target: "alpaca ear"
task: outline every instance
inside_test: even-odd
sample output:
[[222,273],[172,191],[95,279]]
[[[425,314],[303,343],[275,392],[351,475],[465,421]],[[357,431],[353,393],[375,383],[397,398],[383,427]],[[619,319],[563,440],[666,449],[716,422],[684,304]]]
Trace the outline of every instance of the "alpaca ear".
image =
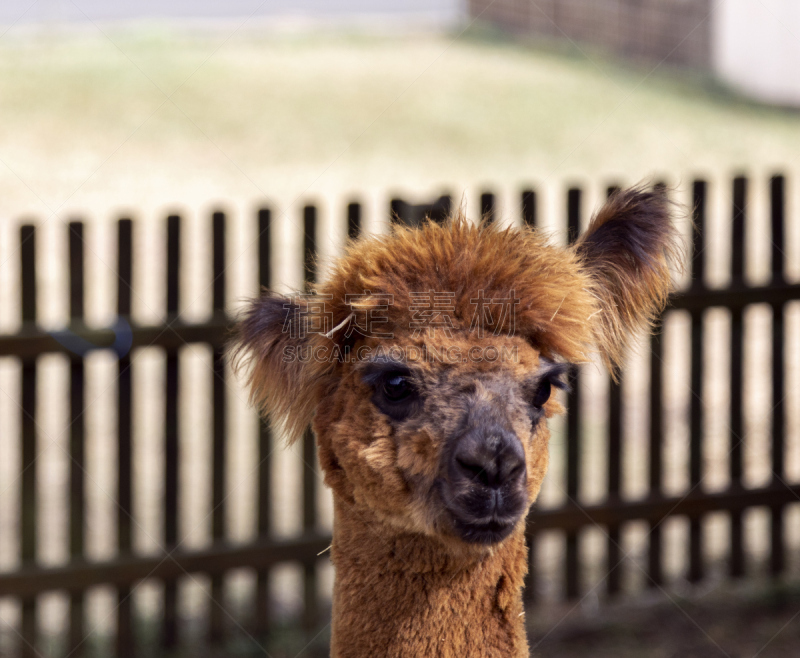
[[680,267],[680,251],[677,234],[671,218],[671,204],[662,188],[647,192],[642,186],[615,193],[593,218],[588,229],[575,244],[574,248],[593,281],[592,291],[598,302],[597,310],[592,320],[596,322],[594,330],[596,344],[612,374],[621,366],[628,341],[635,332],[650,328],[655,319],[665,306],[672,287],[670,266]]
[[247,382],[250,390],[251,403],[257,404],[263,414],[276,421],[286,433],[290,441],[297,439],[310,423],[331,365],[329,361],[317,358],[321,346],[328,340],[323,333],[313,333],[313,325],[320,319],[312,309],[315,304],[309,295],[299,295],[292,299],[265,290],[262,296],[250,302],[243,316],[235,326],[233,348],[234,367],[238,370],[248,366]]

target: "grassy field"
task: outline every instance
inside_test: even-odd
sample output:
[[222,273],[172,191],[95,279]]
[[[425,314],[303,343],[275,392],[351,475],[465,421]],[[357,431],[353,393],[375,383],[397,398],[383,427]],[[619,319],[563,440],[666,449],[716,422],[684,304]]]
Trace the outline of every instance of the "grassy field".
[[631,181],[656,174],[682,180],[697,174],[725,174],[742,170],[758,174],[795,167],[800,153],[800,114],[748,104],[700,79],[681,78],[662,70],[631,70],[579,52],[552,53],[471,32],[459,35],[371,36],[326,32],[296,34],[228,28],[202,32],[155,26],[122,29],[103,26],[72,33],[50,30],[7,33],[0,41],[0,212],[3,217],[53,212],[104,214],[119,208],[154,208],[173,203],[191,205],[219,200],[275,198],[286,204],[299,195],[320,197],[385,189],[425,193],[445,188],[457,193],[485,184],[510,185],[601,179]]

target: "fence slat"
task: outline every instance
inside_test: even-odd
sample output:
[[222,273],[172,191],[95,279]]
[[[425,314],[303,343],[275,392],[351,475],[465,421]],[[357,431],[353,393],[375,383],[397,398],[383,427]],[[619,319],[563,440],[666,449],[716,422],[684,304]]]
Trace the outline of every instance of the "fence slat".
[[412,227],[418,227],[427,217],[437,223],[442,223],[451,215],[452,201],[450,195],[444,195],[431,203],[411,204],[401,199],[395,198],[390,201],[390,222],[399,223]]
[[[651,351],[650,368],[650,430],[649,453],[649,483],[650,495],[661,495],[663,483],[663,465],[662,458],[663,422],[663,345],[662,336],[664,324],[663,316],[655,323],[650,340]],[[663,546],[661,521],[649,525],[647,587],[651,588],[658,587],[663,584],[663,567],[662,552]],[[669,193],[666,183],[658,180],[653,187],[653,191],[665,195]]]
[[[23,566],[35,563],[37,550],[36,541],[37,509],[36,504],[36,453],[37,449],[36,426],[36,381],[37,375],[36,358],[23,359],[21,389],[22,399],[21,438],[21,458],[22,478],[20,503],[21,533],[21,559]],[[21,269],[21,302],[23,323],[35,324],[37,295],[35,262],[35,227],[25,224],[20,231]],[[21,641],[23,658],[32,658],[37,655],[36,618],[36,598],[22,599]]]
[[[123,556],[131,554],[132,544],[131,526],[132,512],[132,381],[130,353],[119,354],[117,366],[118,407],[117,424],[118,458],[117,503],[117,539],[118,555]],[[132,221],[124,218],[118,221],[117,272],[117,317],[130,319],[132,292]],[[116,650],[118,658],[129,658],[135,654],[132,626],[132,606],[130,586],[118,587]]]
[[362,207],[360,203],[352,202],[347,205],[347,232],[348,236],[351,240],[355,240],[360,236],[362,229]]
[[[179,438],[178,433],[178,377],[179,371],[178,354],[176,350],[169,350],[166,356],[165,418],[164,505],[164,546],[168,551],[175,546],[177,541]],[[179,216],[171,215],[167,220],[167,323],[179,313],[180,220]],[[165,648],[173,648],[177,643],[177,582],[173,579],[169,579],[164,582],[164,613],[162,635],[162,643]]]
[[533,517],[535,513],[534,509],[531,509],[526,520],[526,538],[527,550],[528,570],[524,580],[523,597],[523,601],[526,606],[531,606],[536,602],[537,598],[538,569],[537,568],[538,562],[537,558],[538,552],[538,538],[536,532],[536,526]]
[[[785,424],[784,354],[784,307],[776,305],[772,310],[772,401],[773,405],[771,420],[772,481],[776,483],[785,483],[785,443],[784,438]],[[770,572],[774,576],[780,575],[784,571],[785,559],[783,506],[772,506],[771,511]]]
[[[785,470],[785,447],[784,434],[785,430],[784,341],[784,325],[785,321],[783,304],[772,304],[772,405],[771,424],[772,482],[784,482]],[[772,283],[782,282],[784,278],[784,251],[785,181],[782,176],[773,176],[770,181],[771,238],[772,242],[771,258]],[[771,510],[771,536],[770,571],[773,576],[778,576],[784,571],[785,562],[783,506],[773,506]]]
[[[303,528],[306,532],[315,530],[317,522],[316,500],[318,487],[317,462],[314,437],[311,429],[307,427],[302,440],[303,476]],[[317,208],[310,205],[305,207],[303,212],[304,226],[304,255],[305,285],[306,291],[310,291],[317,280],[316,261],[317,227]],[[304,605],[303,624],[307,630],[311,630],[318,624],[319,616],[317,597],[317,583],[316,560],[304,562],[304,585],[303,589]]]
[[[704,330],[703,309],[691,311],[690,412],[690,444],[689,485],[691,490],[700,489],[703,476],[703,398]],[[704,289],[705,261],[705,231],[707,207],[707,183],[699,180],[693,183],[693,229],[691,267],[692,289]],[[688,578],[690,582],[698,582],[704,575],[703,557],[702,518],[693,515],[689,520],[689,569]]]
[[[662,494],[663,478],[662,446],[663,434],[663,343],[662,338],[663,322],[659,321],[651,335],[650,381],[650,429],[649,452],[649,488],[651,496]],[[648,587],[659,587],[663,582],[662,553],[662,537],[661,522],[650,523],[648,549]]]
[[[581,379],[580,372],[576,369],[573,375],[570,392],[568,398],[566,431],[567,435],[566,474],[567,494],[570,503],[578,502],[581,449],[580,414],[580,393]],[[565,537],[565,568],[566,596],[571,599],[579,596],[579,566],[578,533],[570,530]],[[567,234],[570,244],[576,240],[580,231],[580,217],[581,189],[571,187],[568,191],[567,202]]]
[[692,246],[690,266],[691,279],[693,288],[705,288],[705,229],[707,210],[707,182],[702,180],[694,180],[692,188],[692,218],[693,222],[692,239]]
[[[84,554],[85,496],[84,458],[85,448],[85,420],[84,416],[85,380],[84,359],[79,355],[74,354],[70,360],[70,552],[70,560],[80,560]],[[83,226],[82,222],[70,222],[68,226],[70,310],[70,323],[79,323],[83,321],[84,305],[84,269]],[[85,633],[84,628],[84,597],[82,592],[71,594],[70,605],[69,638],[68,644],[73,656],[78,657],[83,655]]]
[[745,268],[745,249],[744,249],[747,194],[747,179],[739,175],[733,181],[732,218],[731,251],[731,280],[738,283],[743,280]]
[[[622,448],[622,394],[620,381],[616,381],[612,378],[609,384],[608,407],[608,413],[607,492],[609,500],[620,500]],[[613,595],[619,592],[621,575],[621,549],[620,542],[621,538],[620,527],[616,525],[611,525],[606,530],[607,537],[606,588],[609,595]],[[606,198],[610,198],[620,191],[620,185],[609,185],[606,191]]]
[[[654,326],[650,341],[651,348],[650,369],[650,426],[649,455],[649,489],[651,497],[663,495],[663,457],[662,453],[663,433],[663,412],[664,406],[663,383],[663,338],[664,320],[663,315]],[[660,521],[650,523],[649,528],[647,586],[651,588],[659,587],[664,583],[663,570],[663,549],[662,526]],[[663,183],[657,183],[653,189],[667,195],[667,186]]]
[[[213,420],[212,509],[212,537],[215,542],[224,540],[226,512],[225,504],[226,442],[226,392],[224,354],[222,349],[216,348],[213,354],[213,404],[212,408]],[[221,212],[214,212],[212,220],[213,274],[213,296],[212,305],[214,315],[224,316],[225,310],[225,234],[226,226],[225,215]],[[224,575],[214,575],[211,580],[211,599],[210,634],[212,642],[218,642],[224,637]]]
[[533,189],[524,190],[521,194],[521,211],[522,221],[524,225],[533,228],[538,227],[537,202],[536,193]]
[[[609,392],[608,409],[609,413],[608,434],[608,472],[607,491],[609,500],[620,500],[622,437],[622,392],[620,383],[612,380],[609,385]],[[612,525],[607,528],[607,560],[606,564],[607,578],[607,592],[611,595],[618,593],[620,589],[621,566],[620,525]]]
[[[731,342],[730,403],[730,451],[729,455],[730,465],[730,478],[732,486],[741,486],[743,464],[742,459],[744,436],[743,413],[742,404],[743,400],[742,391],[743,382],[742,369],[742,363],[743,323],[741,311],[735,310],[731,314]],[[741,576],[744,572],[744,562],[741,512],[732,512],[730,520],[730,575],[735,576]]]
[[[527,528],[528,570],[525,578],[524,595],[524,603],[529,606],[535,603],[537,597],[538,565],[537,555],[538,551],[538,537],[535,531],[535,524],[530,522],[531,518],[529,513]],[[537,228],[537,205],[536,192],[532,189],[526,189],[521,192],[520,199],[521,220],[524,226],[531,228]]]
[[496,219],[496,200],[495,195],[489,192],[483,192],[480,197],[480,213],[481,219],[485,220],[488,223],[493,223]]
[[770,207],[771,229],[771,269],[773,282],[780,282],[784,281],[785,247],[785,177],[777,174],[770,179]]
[[[258,456],[259,460],[258,479],[258,537],[263,540],[269,537],[272,523],[271,515],[272,469],[272,437],[271,428],[267,420],[259,418]],[[271,210],[263,207],[258,214],[258,280],[261,288],[271,288]],[[256,632],[260,635],[266,634],[270,628],[270,613],[268,600],[270,585],[270,570],[261,568],[256,574],[256,591],[255,624]]]
[[[539,579],[539,562],[537,558],[539,549],[539,538],[536,532],[536,524],[531,520],[535,511],[531,510],[528,517],[526,526],[528,554],[528,571],[526,575],[523,595],[525,606],[533,606],[537,600],[537,590]],[[520,199],[521,218],[523,226],[534,229],[538,227],[537,202],[536,192],[532,189],[526,189],[521,192]]]
[[[743,446],[744,440],[743,405],[743,309],[733,309],[731,313],[730,402],[730,478],[733,486],[740,486],[743,472]],[[744,267],[745,212],[746,204],[747,182],[744,177],[735,177],[733,184],[733,217],[731,255],[731,277],[733,281],[740,282],[744,279]],[[730,575],[736,577],[744,574],[743,525],[741,512],[732,512],[730,519]]]

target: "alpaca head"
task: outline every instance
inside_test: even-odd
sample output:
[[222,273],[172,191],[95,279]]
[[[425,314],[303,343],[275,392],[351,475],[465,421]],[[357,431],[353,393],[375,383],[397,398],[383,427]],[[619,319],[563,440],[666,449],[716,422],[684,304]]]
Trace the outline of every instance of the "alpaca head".
[[353,244],[314,294],[288,297],[267,293],[252,302],[238,327],[239,352],[251,359],[250,382],[253,399],[292,436],[312,422],[326,482],[354,513],[403,531],[437,537],[448,547],[485,546],[501,542],[521,524],[540,487],[547,466],[547,418],[561,409],[552,391],[564,387],[569,364],[585,361],[598,350],[612,369],[619,365],[629,334],[649,324],[665,303],[670,287],[669,265],[677,251],[666,198],[661,194],[635,189],[617,194],[597,214],[586,233],[570,248],[551,246],[533,230],[471,224],[459,216],[442,225],[428,223],[417,229],[398,228],[390,236],[370,237]]

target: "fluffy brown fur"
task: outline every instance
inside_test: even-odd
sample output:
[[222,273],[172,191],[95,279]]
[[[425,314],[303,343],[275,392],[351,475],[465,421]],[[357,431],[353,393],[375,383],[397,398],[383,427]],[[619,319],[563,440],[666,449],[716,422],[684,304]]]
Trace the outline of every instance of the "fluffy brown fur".
[[641,187],[614,193],[593,219],[587,231],[576,244],[576,250],[593,278],[593,292],[598,296],[598,317],[594,325],[595,341],[612,373],[623,361],[629,335],[651,327],[653,321],[666,303],[671,281],[670,264],[677,266],[680,261],[680,250],[675,229],[671,222],[664,220],[669,217],[670,201],[663,190],[647,191]]
[[[252,303],[239,325],[238,355],[251,357],[250,384],[253,397],[263,410],[296,434],[312,421],[325,480],[334,492],[335,514],[332,556],[335,568],[332,656],[527,656],[521,590],[526,567],[524,513],[536,498],[547,467],[547,418],[562,409],[553,396],[548,399],[551,378],[557,386],[558,362],[581,362],[598,349],[612,368],[621,362],[629,334],[647,325],[663,306],[670,288],[669,267],[677,255],[666,199],[658,194],[632,188],[611,198],[573,248],[549,246],[536,231],[471,224],[459,215],[443,225],[428,223],[417,229],[398,228],[389,236],[367,238],[350,246],[312,300],[291,300],[268,293]],[[467,478],[461,452],[466,442],[497,441],[500,436],[524,464],[524,473],[500,490],[512,512],[497,533],[483,520],[483,494],[491,490],[485,470]],[[418,292],[449,293],[446,326],[420,323]],[[515,299],[514,313],[475,313],[478,299]],[[399,407],[391,400],[388,379],[400,373],[414,393]],[[377,332],[358,333],[370,312],[380,320]],[[505,356],[500,359],[476,358],[471,350],[492,348]],[[303,322],[316,329],[303,336]],[[512,459],[501,450],[497,460]],[[396,362],[390,348],[404,357]]]

